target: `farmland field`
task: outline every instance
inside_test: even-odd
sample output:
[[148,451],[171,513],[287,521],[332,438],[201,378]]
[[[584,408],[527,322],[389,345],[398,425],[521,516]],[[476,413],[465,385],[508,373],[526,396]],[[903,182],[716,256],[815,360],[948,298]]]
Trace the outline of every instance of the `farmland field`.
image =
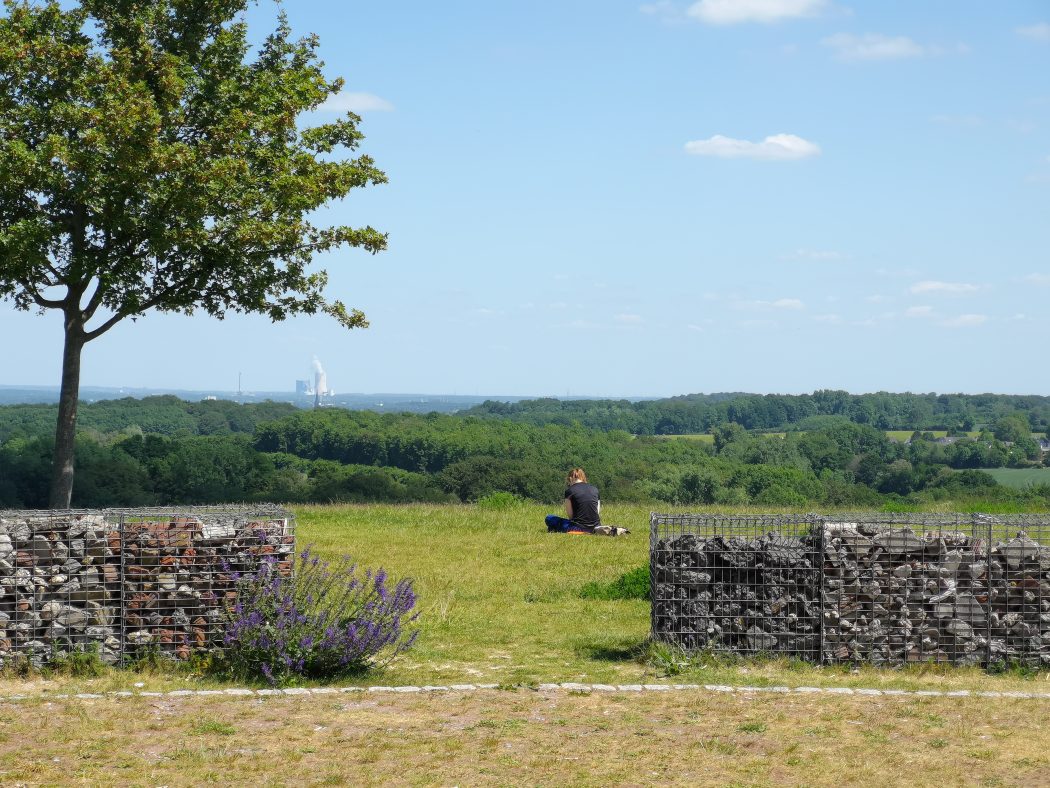
[[1050,484],[1050,468],[996,468],[982,470],[994,477],[999,484],[1010,487],[1021,488],[1035,484]]

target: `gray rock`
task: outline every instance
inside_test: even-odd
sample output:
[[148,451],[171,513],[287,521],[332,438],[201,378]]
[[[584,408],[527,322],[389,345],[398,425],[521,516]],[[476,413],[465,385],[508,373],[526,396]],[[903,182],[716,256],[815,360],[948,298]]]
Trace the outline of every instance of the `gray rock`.
[[61,625],[75,629],[82,629],[86,627],[90,620],[89,614],[84,610],[69,606],[65,606],[53,619]]
[[886,553],[898,555],[922,552],[926,543],[908,528],[897,530],[885,531],[875,536],[873,541],[875,545],[883,549]]
[[973,627],[968,623],[959,619],[950,619],[945,626],[945,630],[948,634],[952,635],[958,640],[970,639],[973,635]]
[[39,535],[35,535],[31,540],[28,548],[33,557],[38,560],[51,558],[52,552],[52,543],[46,537]]
[[81,586],[80,582],[78,578],[73,578],[58,588],[57,594],[71,594],[80,590]]
[[1041,555],[1041,548],[1039,544],[1021,533],[1018,537],[1008,542],[999,549],[1005,558],[1009,567],[1016,570],[1025,562],[1038,561]]

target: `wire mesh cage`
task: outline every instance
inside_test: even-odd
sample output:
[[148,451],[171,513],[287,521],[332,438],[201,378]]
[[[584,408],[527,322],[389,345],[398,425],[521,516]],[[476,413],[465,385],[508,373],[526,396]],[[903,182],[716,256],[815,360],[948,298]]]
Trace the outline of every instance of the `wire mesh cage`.
[[764,652],[786,654],[817,662],[864,662],[878,665],[933,661],[962,665],[1002,663],[1050,666],[1050,517],[1031,515],[860,514],[767,516],[655,515],[651,519],[652,630],[654,637],[690,649],[712,649],[744,654]]
[[740,517],[653,514],[651,528],[652,625],[654,636],[689,649],[712,649],[747,654],[778,652],[816,660],[820,654],[819,541],[811,539],[811,523],[803,518],[762,516]]
[[290,571],[295,542],[294,517],[282,508],[265,506],[164,509],[115,509],[100,511],[0,511],[0,665],[22,658],[37,666],[77,651],[95,650],[102,661],[118,665],[150,648],[179,659],[220,645],[225,629],[225,610],[236,596],[236,574],[253,571],[265,557],[272,556],[281,571]]

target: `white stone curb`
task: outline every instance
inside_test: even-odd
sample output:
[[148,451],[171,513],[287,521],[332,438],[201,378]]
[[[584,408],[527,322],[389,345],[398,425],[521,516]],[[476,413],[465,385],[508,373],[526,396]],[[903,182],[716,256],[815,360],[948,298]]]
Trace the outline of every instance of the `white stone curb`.
[[[815,694],[869,697],[899,696],[921,698],[933,697],[946,698],[997,698],[1050,700],[1050,692],[986,691],[957,690],[951,691],[832,687],[741,686],[682,684],[631,684],[617,685],[566,682],[538,684],[534,689],[539,692],[575,692],[666,693],[674,691],[749,694]],[[34,700],[91,700],[112,698],[205,697],[252,697],[305,696],[360,693],[393,694],[438,693],[461,693],[500,689],[498,684],[455,684],[447,686],[435,685],[416,686],[326,687],[269,689],[232,688],[220,690],[173,690],[165,692],[120,690],[101,693],[16,695],[0,696],[0,703]]]

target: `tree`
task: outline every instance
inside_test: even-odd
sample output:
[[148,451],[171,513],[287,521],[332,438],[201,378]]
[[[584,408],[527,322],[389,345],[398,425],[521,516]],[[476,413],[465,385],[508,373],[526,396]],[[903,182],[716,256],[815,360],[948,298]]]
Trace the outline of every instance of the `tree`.
[[228,312],[262,313],[277,322],[295,314],[327,313],[348,328],[367,326],[363,313],[325,298],[326,272],[307,270],[313,255],[348,244],[375,253],[385,247],[386,236],[370,227],[316,227],[311,212],[357,188],[387,180],[369,157],[341,155],[360,146],[359,117],[351,113],[331,123],[300,129],[296,120],[342,88],[342,81],[323,76],[316,35],[294,40],[284,15],[252,58],[242,17],[251,0],[84,0],[67,11],[56,0],[3,0],[6,14],[0,21],[0,298],[11,299],[17,309],[59,310],[65,322],[61,388],[50,497],[51,507],[69,506],[82,348],[125,319],[136,319],[151,310],[189,314],[199,310],[220,319]]
[[1025,438],[1030,438],[1032,430],[1027,417],[1021,412],[1000,417],[994,422],[993,433],[997,440],[1015,443]]

